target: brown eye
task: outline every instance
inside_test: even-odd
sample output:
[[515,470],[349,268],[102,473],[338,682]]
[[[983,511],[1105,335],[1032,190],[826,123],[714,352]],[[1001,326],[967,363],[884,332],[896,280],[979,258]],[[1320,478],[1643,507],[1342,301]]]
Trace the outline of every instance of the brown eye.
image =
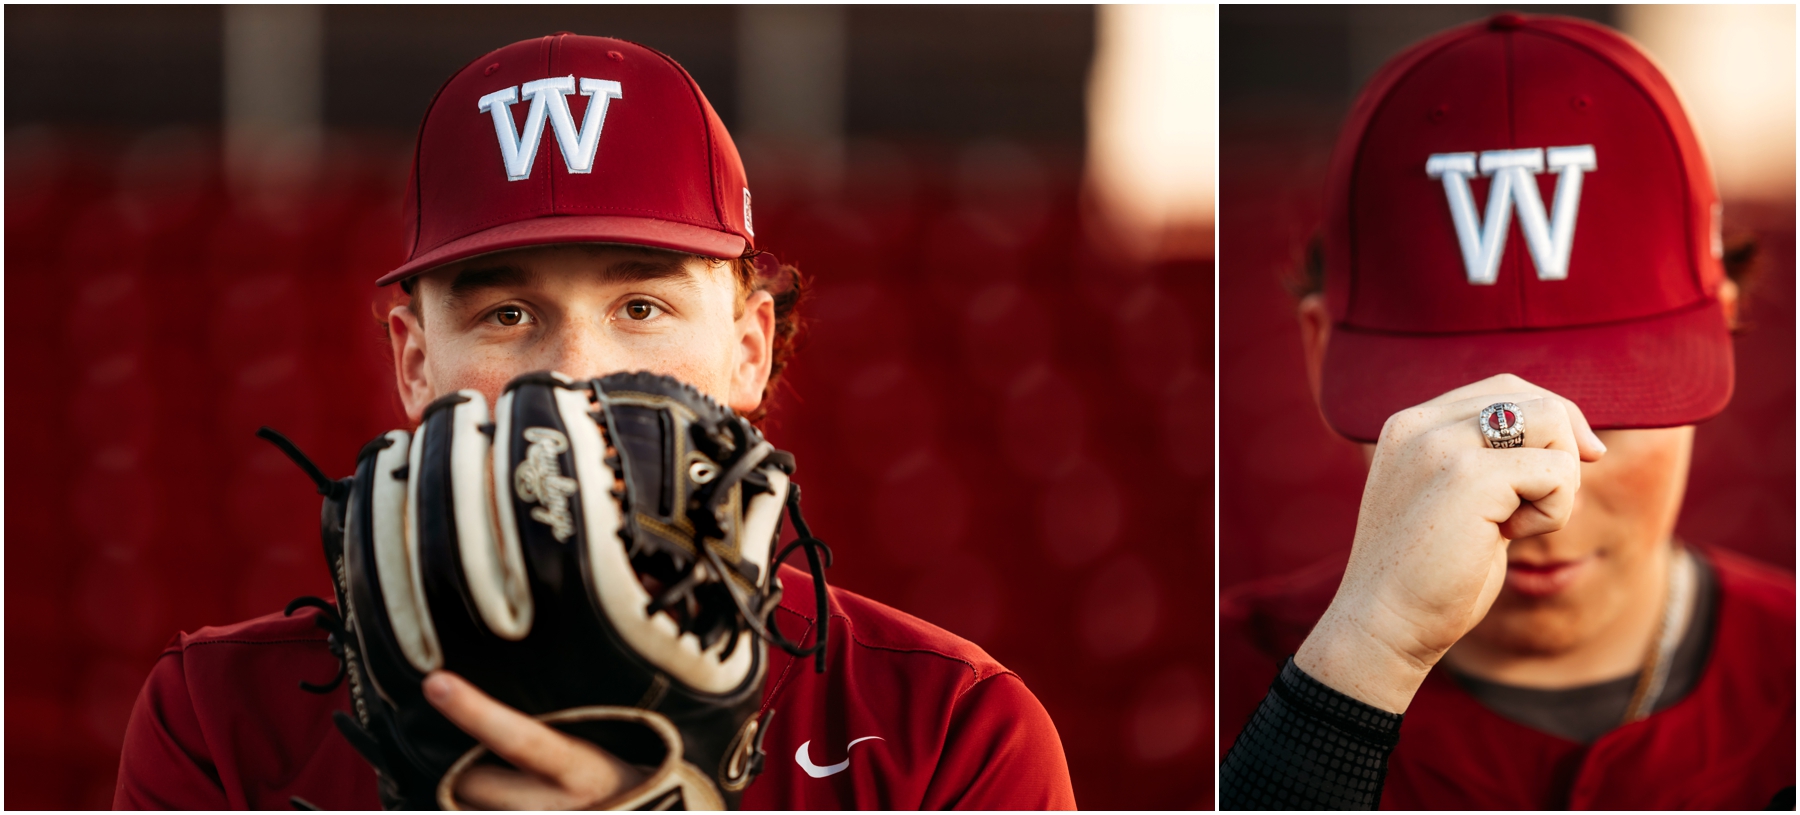
[[522,309],[515,307],[507,307],[499,309],[495,312],[494,317],[500,325],[509,327],[518,325],[524,321],[525,315]]
[[657,309],[655,305],[644,301],[633,301],[625,306],[625,313],[631,320],[640,321],[648,319],[656,313]]

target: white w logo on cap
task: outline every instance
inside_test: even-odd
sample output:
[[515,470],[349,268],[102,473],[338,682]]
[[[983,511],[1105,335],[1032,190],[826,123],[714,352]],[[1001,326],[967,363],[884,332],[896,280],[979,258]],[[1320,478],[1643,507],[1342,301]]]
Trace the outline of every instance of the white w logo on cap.
[[[1593,145],[1489,151],[1479,153],[1430,154],[1425,168],[1428,175],[1443,181],[1470,284],[1491,285],[1497,281],[1498,266],[1515,202],[1521,227],[1540,280],[1566,280],[1584,173],[1596,171],[1596,155]],[[1484,219],[1477,216],[1468,178],[1478,174],[1492,177]],[[1553,205],[1547,217],[1534,175],[1544,172],[1546,164],[1558,177]]]
[[[578,133],[566,97],[576,91],[575,76],[564,76],[526,82],[518,88],[509,87],[481,97],[478,102],[478,110],[492,114],[502,156],[509,181],[528,179],[538,150],[547,117],[554,131],[569,173],[583,174],[591,172],[610,100],[622,98],[622,88],[618,81],[584,78],[580,79],[580,93],[591,99]],[[510,106],[519,100],[520,91],[531,103],[522,131],[514,132]]]

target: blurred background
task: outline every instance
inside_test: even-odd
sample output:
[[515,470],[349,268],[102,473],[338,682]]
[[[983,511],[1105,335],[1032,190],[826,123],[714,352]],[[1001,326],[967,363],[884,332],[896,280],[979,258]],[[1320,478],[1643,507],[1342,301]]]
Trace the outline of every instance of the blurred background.
[[[1348,556],[1366,469],[1358,449],[1326,428],[1308,391],[1292,297],[1282,284],[1298,270],[1304,246],[1320,225],[1328,153],[1356,92],[1381,64],[1407,45],[1445,28],[1505,10],[1503,6],[1226,6],[1221,8],[1220,296],[1228,307],[1220,313],[1220,582],[1223,589],[1327,560],[1341,566]],[[1794,6],[1530,6],[1525,11],[1579,16],[1621,29],[1655,57],[1680,91],[1711,158],[1723,202],[1726,240],[1753,238],[1761,249],[1761,274],[1747,292],[1749,330],[1736,338],[1736,395],[1723,415],[1700,425],[1678,534],[1687,540],[1736,550],[1787,570],[1795,565],[1794,375],[1795,161]]]
[[400,261],[399,199],[416,125],[439,84],[494,47],[560,30],[633,39],[669,53],[690,70],[739,141],[756,196],[759,241],[813,278],[809,331],[767,428],[774,443],[797,453],[812,526],[840,555],[830,580],[971,638],[1024,678],[1056,720],[1084,808],[1197,808],[1211,805],[1212,616],[1212,560],[1212,188],[1216,19],[1212,7],[307,7],[8,6],[5,11],[5,360],[14,398],[7,413],[5,805],[29,810],[109,806],[123,727],[143,676],[174,633],[271,613],[299,594],[329,594],[310,483],[252,432],[263,423],[285,431],[332,473],[347,473],[362,442],[402,423],[379,319],[393,296],[371,282]]

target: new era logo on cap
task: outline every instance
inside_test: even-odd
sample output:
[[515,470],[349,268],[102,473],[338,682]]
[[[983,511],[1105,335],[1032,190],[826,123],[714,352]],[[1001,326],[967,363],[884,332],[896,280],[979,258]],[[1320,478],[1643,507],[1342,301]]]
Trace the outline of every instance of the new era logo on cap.
[[1327,421],[1346,436],[1371,441],[1392,413],[1496,373],[1513,373],[1578,401],[1595,427],[1656,427],[1697,422],[1722,410],[1732,387],[1729,337],[1715,295],[1724,273],[1716,250],[1716,195],[1703,152],[1672,87],[1643,53],[1611,29],[1568,18],[1505,16],[1451,30],[1409,48],[1376,73],[1348,116],[1329,169],[1325,231],[1325,295],[1333,323],[1320,388]]
[[377,281],[383,285],[476,255],[544,244],[587,242],[632,244],[719,258],[736,258],[753,251],[747,179],[731,137],[692,78],[670,58],[646,47],[616,39],[560,34],[516,43],[476,59],[449,80],[435,98],[420,129],[407,196],[408,261]]

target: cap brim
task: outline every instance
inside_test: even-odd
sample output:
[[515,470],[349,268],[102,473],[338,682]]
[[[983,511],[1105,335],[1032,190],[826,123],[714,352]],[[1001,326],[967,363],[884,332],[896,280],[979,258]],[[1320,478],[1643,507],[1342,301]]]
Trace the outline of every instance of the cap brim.
[[670,250],[718,258],[735,258],[741,256],[747,243],[743,237],[703,227],[649,218],[618,216],[547,216],[496,226],[449,242],[416,257],[380,278],[376,284],[384,286],[443,265],[490,253],[525,247],[565,243],[615,243]]
[[1321,405],[1327,423],[1340,434],[1360,442],[1375,442],[1389,416],[1449,391],[1495,375],[1511,373],[1575,402],[1594,429],[1659,428],[1693,424],[1716,416],[1728,404],[1734,385],[1732,339],[1717,301],[1710,300],[1685,310],[1633,321],[1585,327],[1443,335],[1391,334],[1338,326],[1331,332],[1322,374]]

